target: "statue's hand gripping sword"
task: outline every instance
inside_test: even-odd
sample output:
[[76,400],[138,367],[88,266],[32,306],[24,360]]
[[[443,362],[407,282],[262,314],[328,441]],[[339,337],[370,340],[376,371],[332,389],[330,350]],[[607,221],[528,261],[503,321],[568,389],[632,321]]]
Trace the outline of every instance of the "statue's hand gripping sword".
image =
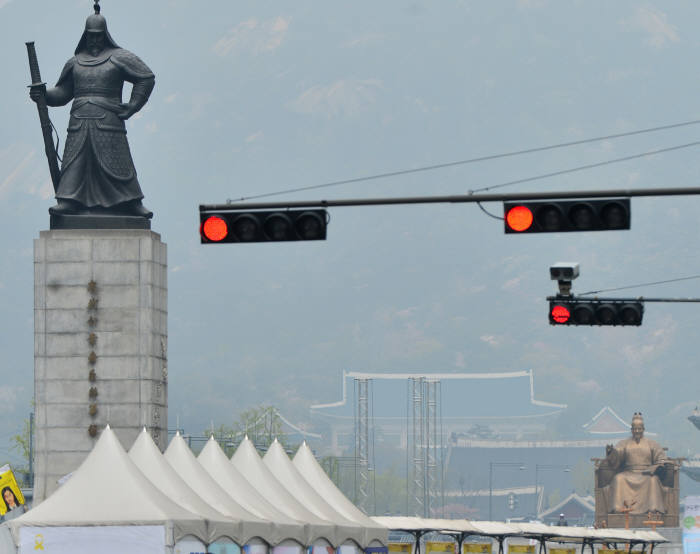
[[60,172],[58,164],[58,156],[54,145],[52,132],[53,126],[50,120],[45,96],[46,88],[46,83],[42,82],[34,42],[26,42],[32,83],[29,88],[38,88],[42,91],[37,103],[37,107],[42,130],[45,149],[54,190],[57,191],[60,179]]

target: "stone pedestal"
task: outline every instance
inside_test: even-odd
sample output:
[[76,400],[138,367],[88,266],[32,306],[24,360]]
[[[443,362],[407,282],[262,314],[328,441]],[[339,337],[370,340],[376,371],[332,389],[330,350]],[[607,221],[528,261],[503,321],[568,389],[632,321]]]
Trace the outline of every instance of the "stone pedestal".
[[[664,527],[673,528],[677,528],[679,523],[678,515],[672,514],[670,515],[667,514],[663,515],[653,516],[656,521],[663,521],[663,524],[658,524],[658,528]],[[613,513],[607,516],[607,524],[608,528],[626,528],[626,519],[624,514]],[[649,520],[649,516],[646,514],[630,514],[629,519],[629,527],[642,529],[651,527],[645,525],[645,521]]]
[[93,230],[44,230],[34,244],[35,276],[35,470],[34,506],[58,488],[57,480],[78,468],[95,443],[102,429],[109,423],[125,448],[129,449],[144,425],[162,450],[166,445],[167,435],[167,251],[158,234],[148,230]]

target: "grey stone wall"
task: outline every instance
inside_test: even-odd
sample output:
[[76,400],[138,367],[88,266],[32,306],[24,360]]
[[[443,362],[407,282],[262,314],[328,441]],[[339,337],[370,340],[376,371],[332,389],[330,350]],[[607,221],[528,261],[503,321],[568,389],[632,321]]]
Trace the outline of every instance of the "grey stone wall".
[[126,449],[130,448],[140,430],[146,426],[161,449],[166,446],[167,434],[167,249],[157,233],[147,230],[54,230],[41,232],[34,245],[35,289],[35,471],[34,506],[57,489],[57,480],[76,469],[90,451],[104,426],[110,424]]

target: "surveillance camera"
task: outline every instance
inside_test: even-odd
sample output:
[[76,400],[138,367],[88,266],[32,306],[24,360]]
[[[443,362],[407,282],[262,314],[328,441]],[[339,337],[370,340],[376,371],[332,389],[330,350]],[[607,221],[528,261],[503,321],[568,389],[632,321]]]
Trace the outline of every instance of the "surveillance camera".
[[552,280],[563,281],[571,281],[579,276],[579,264],[571,262],[558,262],[550,267],[550,277]]

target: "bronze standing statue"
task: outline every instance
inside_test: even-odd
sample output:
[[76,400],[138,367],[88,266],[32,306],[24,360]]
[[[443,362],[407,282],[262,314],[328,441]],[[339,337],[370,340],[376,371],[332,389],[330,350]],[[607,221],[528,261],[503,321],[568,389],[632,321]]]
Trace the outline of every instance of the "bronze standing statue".
[[[62,106],[73,100],[67,136],[58,183],[55,183],[57,204],[49,209],[52,219],[62,216],[90,216],[93,221],[105,216],[147,220],[154,215],[142,205],[143,196],[127,141],[125,121],[140,110],[147,102],[155,83],[155,76],[142,60],[132,53],[118,46],[108,31],[106,20],[100,13],[99,0],[95,0],[95,13],[87,18],[84,32],[71,59],[66,63],[55,87],[46,90],[44,85],[35,83],[31,86],[30,97],[41,106],[42,98],[48,106]],[[133,84],[130,101],[122,103],[122,92],[125,81]]]
[[606,446],[606,457],[610,468],[617,471],[607,488],[608,506],[611,511],[618,513],[645,514],[652,512],[662,514],[666,512],[663,489],[658,474],[665,469],[667,460],[663,448],[656,442],[644,437],[644,423],[641,413],[634,413],[631,425],[632,437],[621,441],[614,446],[610,445]]

